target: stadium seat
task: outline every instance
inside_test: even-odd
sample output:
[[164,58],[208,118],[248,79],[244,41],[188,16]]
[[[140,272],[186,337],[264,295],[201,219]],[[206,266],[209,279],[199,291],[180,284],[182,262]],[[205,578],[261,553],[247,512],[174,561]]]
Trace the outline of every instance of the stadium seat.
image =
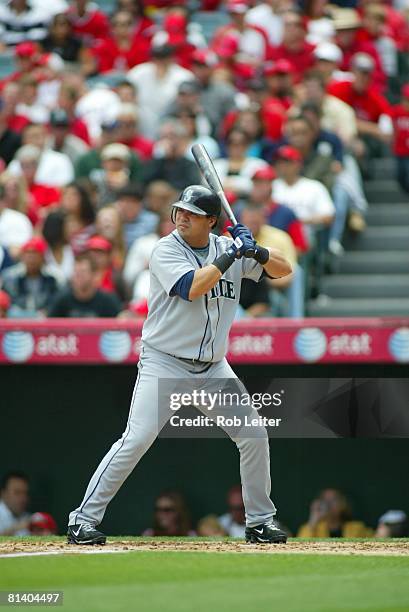
[[215,31],[222,26],[226,24],[230,21],[227,13],[220,11],[211,11],[207,12],[203,11],[197,11],[192,17],[192,21],[197,23],[202,27],[202,32],[204,36],[209,43]]

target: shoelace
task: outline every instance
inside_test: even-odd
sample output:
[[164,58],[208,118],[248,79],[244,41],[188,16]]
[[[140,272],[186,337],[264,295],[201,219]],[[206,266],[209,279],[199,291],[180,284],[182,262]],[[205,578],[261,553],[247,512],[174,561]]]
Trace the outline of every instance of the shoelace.
[[86,532],[95,531],[95,527],[92,524],[88,523],[83,523],[81,526],[84,531]]
[[266,527],[271,528],[269,529],[280,531],[279,527],[272,522],[268,522],[270,523],[266,523]]

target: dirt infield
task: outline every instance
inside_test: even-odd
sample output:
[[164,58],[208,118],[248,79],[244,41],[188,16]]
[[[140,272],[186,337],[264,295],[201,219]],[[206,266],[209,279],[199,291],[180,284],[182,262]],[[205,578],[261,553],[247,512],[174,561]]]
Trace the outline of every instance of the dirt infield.
[[247,544],[242,541],[224,541],[220,540],[210,541],[197,540],[185,541],[172,541],[159,539],[135,541],[124,539],[108,541],[106,545],[93,547],[69,545],[61,541],[11,541],[0,542],[0,557],[27,555],[87,553],[106,553],[159,551],[244,553],[278,554],[282,553],[307,554],[364,555],[382,555],[409,556],[409,541],[372,541],[368,540],[358,541],[344,541],[340,540],[328,541],[310,541],[290,540],[286,545],[257,545]]

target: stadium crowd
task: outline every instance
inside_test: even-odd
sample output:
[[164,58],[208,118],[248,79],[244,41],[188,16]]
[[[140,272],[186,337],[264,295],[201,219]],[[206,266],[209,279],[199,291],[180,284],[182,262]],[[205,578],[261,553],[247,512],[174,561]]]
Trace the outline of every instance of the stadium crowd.
[[[264,0],[173,0],[119,0],[97,4],[86,0],[10,0],[0,5],[0,317],[147,317],[148,273],[149,258],[156,241],[173,230],[168,208],[186,186],[202,181],[190,151],[192,143],[203,142],[214,160],[230,202],[240,220],[249,226],[259,244],[279,247],[294,267],[291,278],[243,283],[239,316],[305,316],[308,298],[319,293],[319,278],[343,252],[344,232],[364,232],[367,203],[362,180],[372,175],[371,159],[387,154],[397,157],[397,182],[409,194],[409,6],[406,0],[349,0],[332,4],[316,0]],[[204,30],[210,21],[214,26],[210,33]],[[217,231],[227,231],[222,219]]]
[[[385,538],[409,536],[409,518],[403,510],[388,510],[380,516],[375,530],[353,517],[350,502],[342,492],[333,488],[326,488],[312,501],[307,521],[299,527],[297,533],[292,534],[286,525],[280,522],[280,527],[291,536],[314,538],[344,537],[349,538]],[[226,497],[226,512],[221,515],[212,514],[202,517],[197,523],[196,529],[193,529],[190,513],[185,497],[178,490],[167,490],[160,493],[155,501],[152,524],[142,532],[142,536],[195,536],[210,537],[227,536],[241,538],[245,538],[245,514],[241,486],[236,484],[230,488]],[[29,480],[24,472],[14,471],[4,475],[0,483],[0,536],[52,535],[58,533],[57,522],[48,512],[29,512],[30,504]]]

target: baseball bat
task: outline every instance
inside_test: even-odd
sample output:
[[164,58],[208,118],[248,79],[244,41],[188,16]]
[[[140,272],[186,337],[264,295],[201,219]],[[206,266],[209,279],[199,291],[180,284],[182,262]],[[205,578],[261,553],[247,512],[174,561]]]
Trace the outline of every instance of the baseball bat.
[[[221,182],[211,159],[204,145],[200,144],[194,144],[191,149],[192,153],[197,164],[210,188],[220,199],[224,210],[228,218],[233,225],[237,225],[237,221],[224,192]],[[247,249],[243,256],[249,258],[253,257],[255,253],[255,249]]]

